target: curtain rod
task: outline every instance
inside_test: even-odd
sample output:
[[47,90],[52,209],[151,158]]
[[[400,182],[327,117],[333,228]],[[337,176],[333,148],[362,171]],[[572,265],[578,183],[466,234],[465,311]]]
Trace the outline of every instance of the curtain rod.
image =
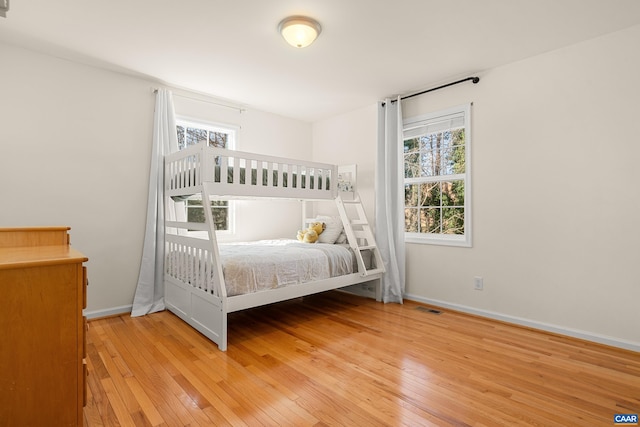
[[[476,85],[480,80],[480,78],[476,76],[472,77],[469,77],[453,82],[429,89],[412,94],[400,97],[400,100],[404,100],[413,97],[441,89],[471,80]],[[394,100],[389,101],[392,103],[398,102],[395,98]],[[383,105],[384,107],[384,102]]]
[[[192,96],[175,92],[176,90],[168,89],[172,91],[173,96],[175,96],[187,99],[193,100],[210,104],[231,109],[236,110],[240,113],[242,113],[247,110],[239,106],[237,106],[221,103],[223,102],[217,102],[211,99],[205,99],[194,96]],[[153,93],[157,93],[159,88],[153,87],[152,90]],[[201,96],[206,97],[206,94]],[[179,90],[181,89],[176,89]]]

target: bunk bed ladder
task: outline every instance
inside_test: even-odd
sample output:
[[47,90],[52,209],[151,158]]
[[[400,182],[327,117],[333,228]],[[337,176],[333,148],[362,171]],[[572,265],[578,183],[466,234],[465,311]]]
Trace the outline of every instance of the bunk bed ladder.
[[[203,183],[202,198],[203,207],[210,207],[204,209],[205,217],[205,223],[207,224],[209,239],[212,246],[212,255],[215,261],[220,258],[219,249],[217,240],[215,224],[211,208],[211,194],[214,194],[211,183],[207,182]],[[220,262],[214,262],[215,266],[212,270],[214,281],[220,285],[217,288],[217,295],[221,295],[225,300],[226,294],[226,289],[222,266]]]
[[[353,199],[346,199],[339,195],[336,199],[336,204],[345,229],[349,244],[356,255],[358,265],[358,269],[362,276],[367,276],[380,273],[384,273],[385,269],[381,255],[365,213],[359,194],[355,193]],[[364,255],[370,255],[371,259],[369,265],[365,261]]]

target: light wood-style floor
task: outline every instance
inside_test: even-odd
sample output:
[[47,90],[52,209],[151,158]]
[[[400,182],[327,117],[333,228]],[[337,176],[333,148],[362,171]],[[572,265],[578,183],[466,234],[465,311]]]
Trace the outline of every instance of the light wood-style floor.
[[335,291],[233,314],[229,320],[229,350],[221,353],[216,346],[168,311],[132,319],[129,315],[90,321],[88,336],[88,403],[84,410],[86,427],[103,426],[327,426],[334,425],[357,426],[517,426],[612,426],[615,413],[640,413],[640,354],[530,330],[446,310],[440,315],[420,311],[416,303],[386,304]]

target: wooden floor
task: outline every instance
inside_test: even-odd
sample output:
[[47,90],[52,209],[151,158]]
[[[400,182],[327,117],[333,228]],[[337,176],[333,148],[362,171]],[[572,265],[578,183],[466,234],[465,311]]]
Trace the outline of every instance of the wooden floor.
[[88,336],[88,403],[84,410],[86,426],[315,426],[343,425],[348,426],[502,426],[612,426],[614,413],[640,413],[640,354],[547,334],[445,310],[439,315],[421,311],[416,303],[384,304],[335,291],[233,314],[229,321],[229,351],[221,353],[215,345],[167,311],[136,318],[125,316],[90,321]]

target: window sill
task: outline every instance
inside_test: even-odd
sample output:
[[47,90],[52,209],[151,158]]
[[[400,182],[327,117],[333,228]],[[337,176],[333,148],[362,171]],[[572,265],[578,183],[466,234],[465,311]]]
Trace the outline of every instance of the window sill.
[[459,237],[445,236],[413,236],[405,234],[405,243],[415,244],[432,245],[446,246],[461,247],[465,247],[469,248],[472,247],[470,239],[463,236]]

